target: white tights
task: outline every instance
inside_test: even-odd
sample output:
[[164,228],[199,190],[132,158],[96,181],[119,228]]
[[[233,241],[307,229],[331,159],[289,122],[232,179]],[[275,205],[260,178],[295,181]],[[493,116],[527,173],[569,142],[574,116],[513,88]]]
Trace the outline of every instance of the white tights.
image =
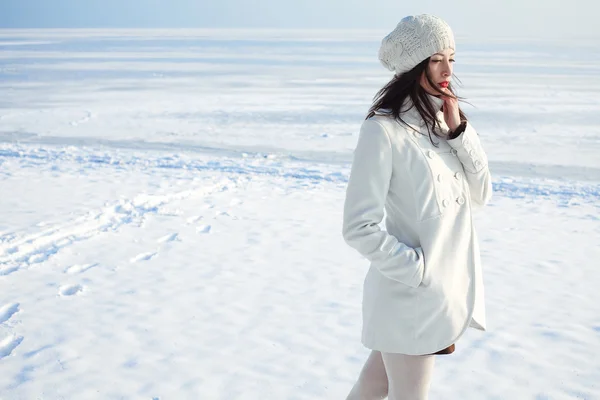
[[427,400],[435,358],[435,355],[415,356],[391,353],[381,353],[377,351],[372,351],[364,365],[357,381],[346,400],[380,400],[388,396],[388,400]]

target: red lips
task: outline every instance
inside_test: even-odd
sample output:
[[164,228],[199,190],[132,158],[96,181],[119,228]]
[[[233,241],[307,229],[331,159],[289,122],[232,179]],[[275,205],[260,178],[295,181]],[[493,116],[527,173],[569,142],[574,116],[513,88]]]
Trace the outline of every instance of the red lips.
[[445,81],[438,84],[443,88],[447,88],[449,84],[449,82],[447,81]]

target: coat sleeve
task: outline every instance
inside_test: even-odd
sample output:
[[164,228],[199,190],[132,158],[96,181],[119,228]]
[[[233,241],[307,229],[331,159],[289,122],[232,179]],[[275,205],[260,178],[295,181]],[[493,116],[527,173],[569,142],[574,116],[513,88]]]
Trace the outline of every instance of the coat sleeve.
[[468,122],[463,132],[457,137],[448,141],[448,144],[457,151],[457,155],[463,166],[468,184],[471,197],[474,206],[483,206],[488,203],[492,195],[492,190],[491,175],[488,166],[488,161],[487,156],[483,149],[478,134]]
[[379,227],[384,215],[384,208],[392,174],[392,149],[388,134],[379,122],[367,119],[362,125],[354,155],[344,206],[343,219],[343,236],[347,244],[355,249],[372,263],[384,276],[412,287],[418,287],[423,278],[424,260],[422,249],[409,247]]

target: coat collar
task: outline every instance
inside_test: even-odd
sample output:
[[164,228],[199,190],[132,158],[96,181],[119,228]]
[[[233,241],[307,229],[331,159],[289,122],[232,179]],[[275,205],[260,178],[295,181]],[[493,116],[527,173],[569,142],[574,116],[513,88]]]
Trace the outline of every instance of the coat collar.
[[[402,108],[403,110],[407,110],[402,117],[410,120],[411,124],[412,123],[418,124],[420,126],[424,126],[425,124],[422,118],[417,109],[410,98],[407,98]],[[427,94],[428,99],[435,110],[438,110],[436,115],[438,119],[441,123],[443,120],[443,114],[441,110],[444,101],[440,98]]]
[[[406,110],[401,113],[401,118],[406,122],[415,126],[424,127],[425,123],[409,96],[404,102],[400,110]],[[435,110],[438,110],[436,116],[442,125],[444,125],[444,118],[441,109],[443,102],[442,98],[437,97],[427,94],[427,97],[433,106]],[[385,113],[389,113],[392,111],[388,109],[381,109]]]
[[435,109],[439,110],[441,109],[444,102],[440,97],[438,97],[427,94],[427,96],[429,100],[434,106]]

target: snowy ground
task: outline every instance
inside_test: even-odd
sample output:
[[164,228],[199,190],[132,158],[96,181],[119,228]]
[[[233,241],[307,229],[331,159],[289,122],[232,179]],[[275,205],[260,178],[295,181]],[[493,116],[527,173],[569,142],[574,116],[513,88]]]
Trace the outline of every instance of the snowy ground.
[[[358,128],[370,100],[387,76],[374,57],[380,34],[353,33],[169,31],[159,32],[75,31],[0,31],[0,381],[0,399],[344,399],[368,353],[360,344],[360,298],[366,262],[344,244],[340,234],[342,202]],[[594,48],[507,42],[484,46],[466,40],[458,55],[457,73],[465,85],[461,93],[478,108],[466,107],[488,151],[495,179],[493,204],[477,216],[485,271],[489,333],[469,331],[453,356],[438,358],[431,399],[600,399],[600,100],[600,52]]]

